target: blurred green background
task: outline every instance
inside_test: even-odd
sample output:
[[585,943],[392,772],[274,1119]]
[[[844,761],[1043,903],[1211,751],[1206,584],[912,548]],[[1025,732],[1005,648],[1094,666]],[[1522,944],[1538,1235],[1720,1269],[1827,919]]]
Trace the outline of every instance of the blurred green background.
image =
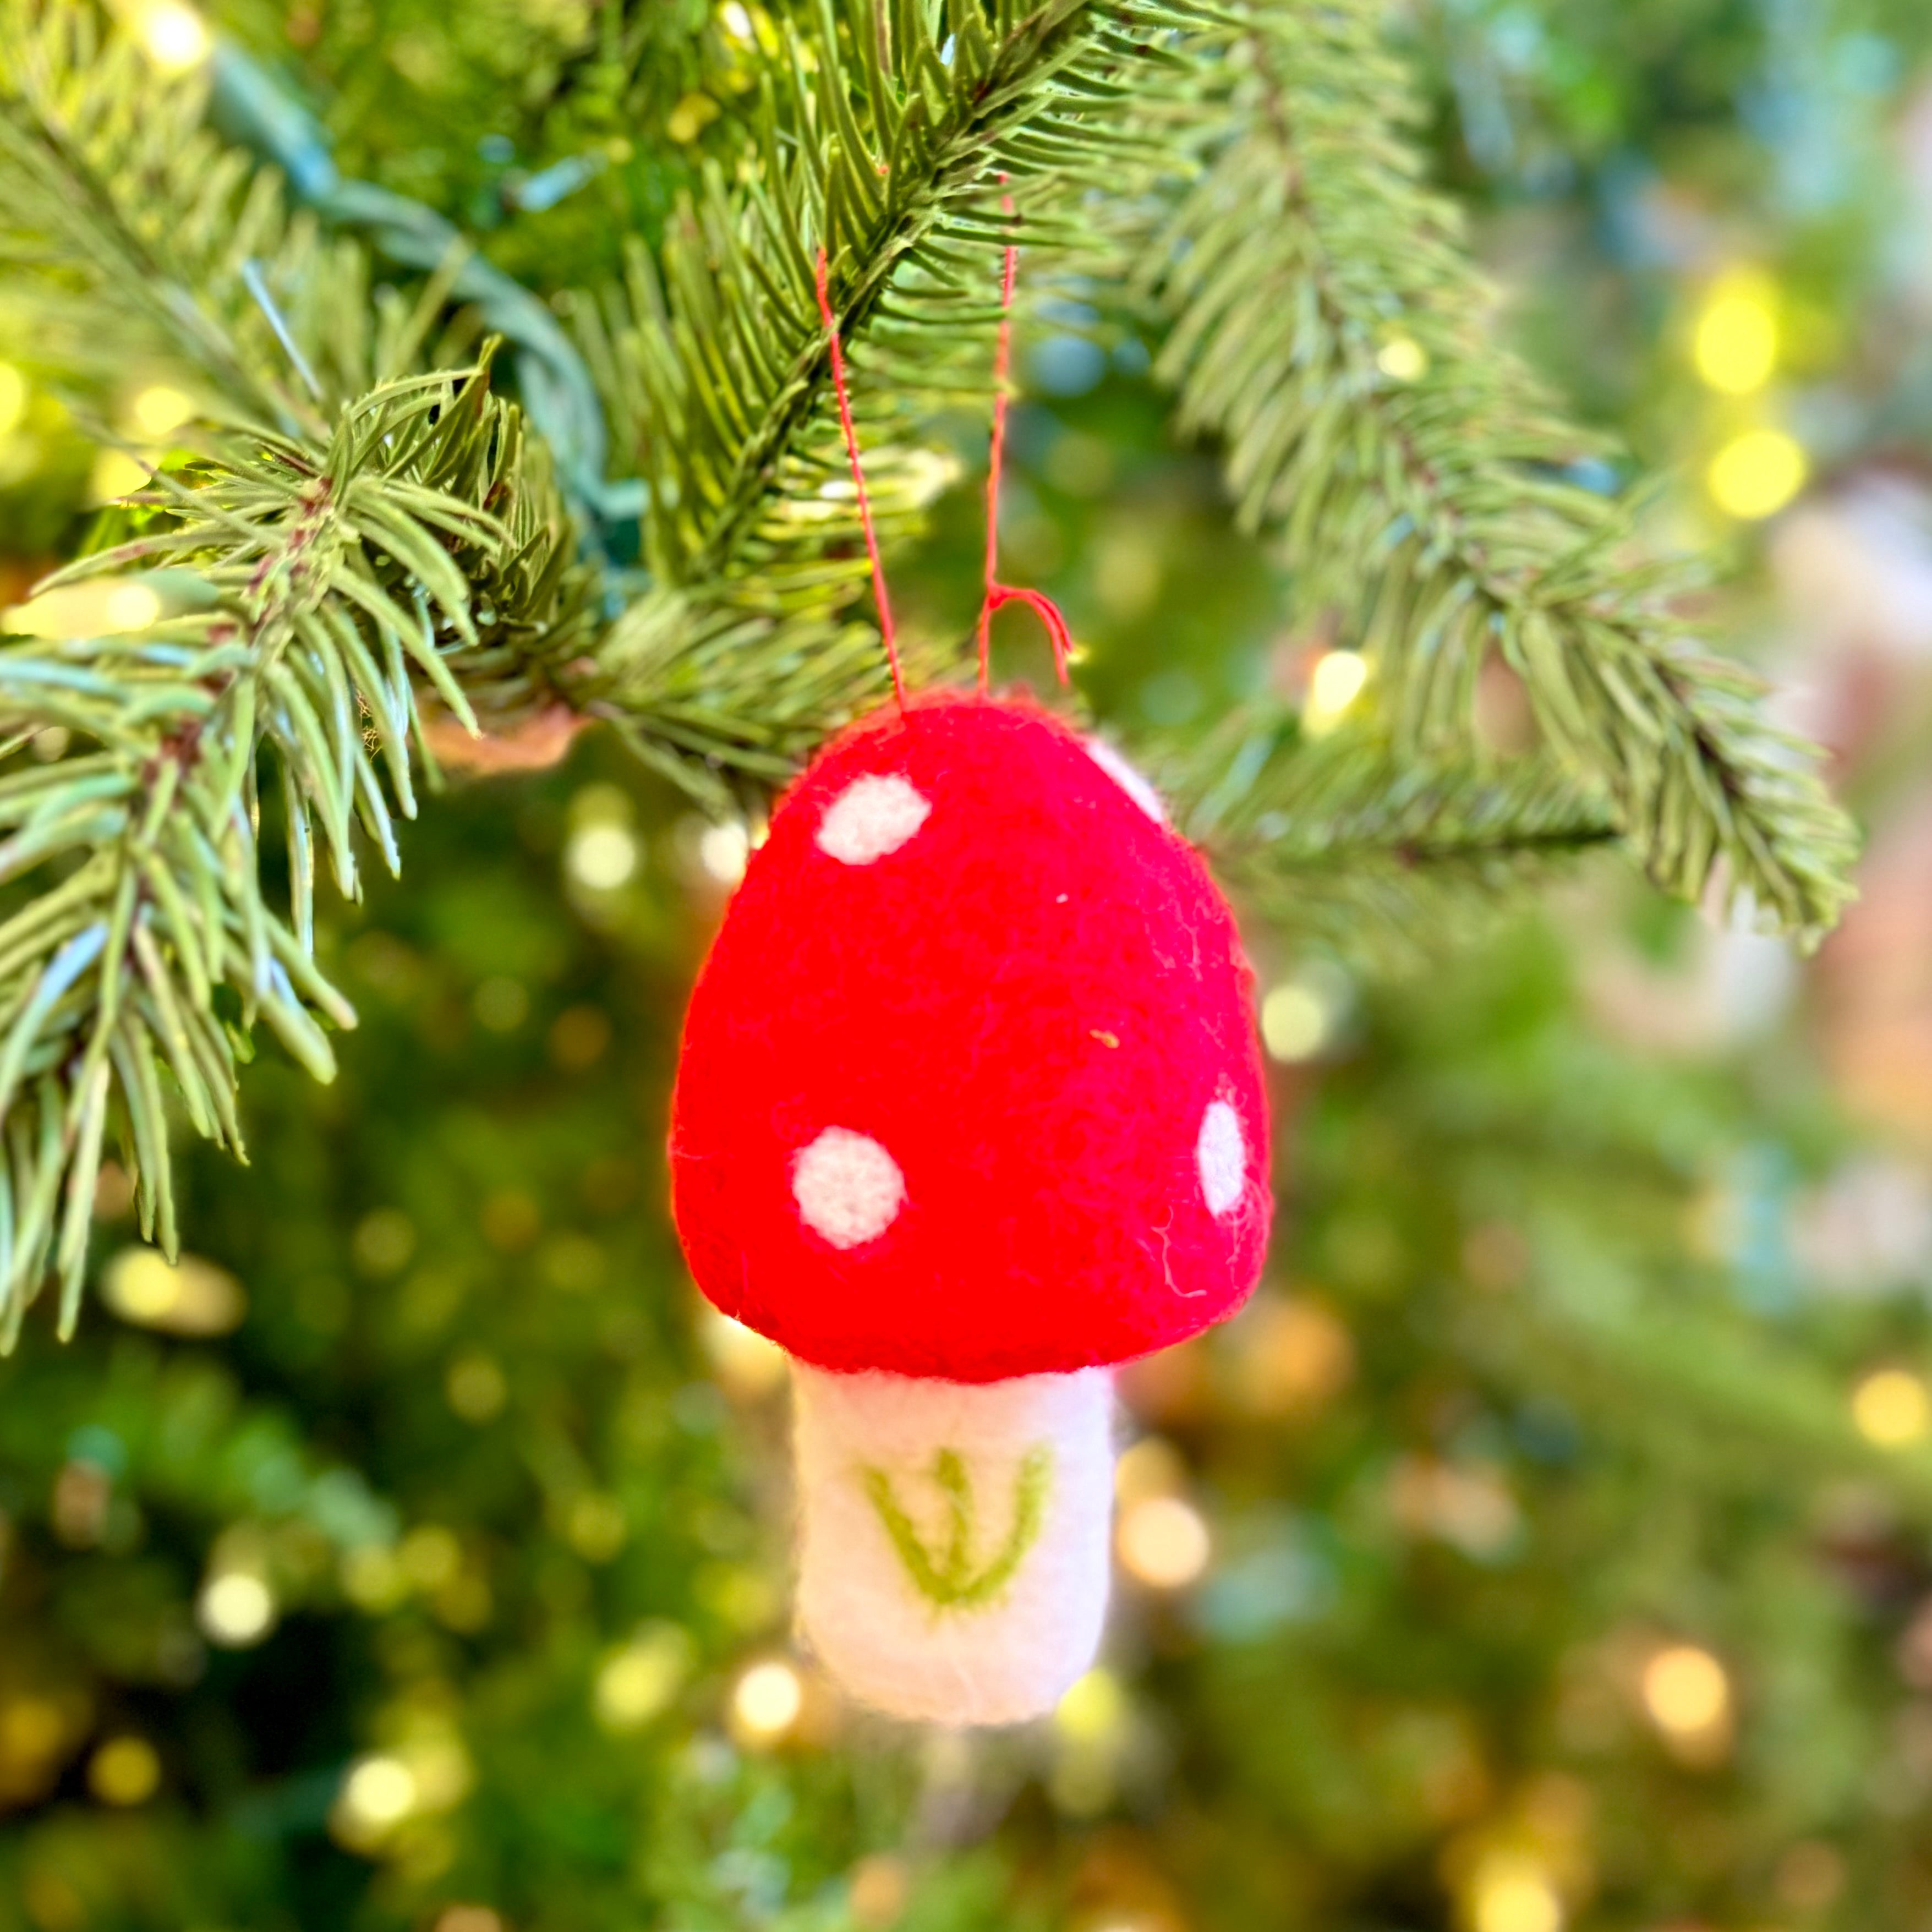
[[[662,1140],[682,1001],[745,851],[594,731],[532,772],[459,771],[410,836],[408,880],[322,916],[318,943],[363,1016],[327,1090],[266,1045],[244,1095],[252,1165],[188,1153],[180,1270],[136,1248],[124,1176],[103,1179],[95,1295],[72,1346],[38,1321],[0,1372],[0,1931],[433,1932],[1929,1932],[1932,1917],[1932,38],[1916,0],[1443,0],[1396,16],[1431,87],[1430,146],[1498,284],[1498,326],[1663,478],[1650,517],[1720,561],[1707,614],[1833,754],[1870,835],[1861,908],[1816,960],[1662,906],[1612,861],[1406,974],[1253,932],[1278,1121],[1280,1230],[1264,1288],[1235,1324],[1126,1375],[1119,1599],[1103,1663],[1046,1724],[986,1738],[914,1735],[843,1708],[787,1642],[785,1393],[772,1352],[700,1310],[666,1220]],[[655,228],[698,165],[756,10],[692,0],[237,0],[213,16],[323,116],[344,167],[431,202],[560,301],[610,266],[624,227]],[[1102,715],[1185,730],[1257,688],[1346,698],[1325,639],[1287,628],[1276,567],[1232,530],[1210,458],[1172,441],[1142,345],[1065,301],[1025,311],[1004,540],[1006,573],[1060,599],[1083,645],[1076,681]],[[0,359],[0,601],[13,601],[123,478],[25,376],[29,344]],[[960,477],[894,584],[915,635],[957,636],[976,607],[981,423],[959,424]],[[110,410],[135,441],[164,438],[186,406],[135,369]],[[1007,672],[1041,680],[1045,655],[1020,618],[1000,641]]]

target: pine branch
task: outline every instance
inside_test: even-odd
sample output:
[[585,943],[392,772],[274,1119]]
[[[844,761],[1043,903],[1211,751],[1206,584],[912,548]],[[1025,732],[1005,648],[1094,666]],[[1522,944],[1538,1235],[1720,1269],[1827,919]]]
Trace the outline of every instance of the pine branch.
[[[1510,1321],[1470,1320],[1460,1344],[1490,1372],[1551,1391],[1608,1431],[1627,1424],[1635,1401],[1657,1404],[1695,1454],[1717,1439],[1747,1446],[1754,1468],[1775,1467],[1793,1486],[1834,1478],[1871,1486],[1915,1522],[1932,1520],[1932,1458],[1923,1445],[1880,1448],[1861,1435],[1848,1412],[1841,1378],[1808,1340],[1767,1324],[1738,1324],[1733,1305],[1714,1308],[1700,1297],[1695,1281],[1669,1278],[1651,1293],[1634,1293],[1628,1276],[1604,1255],[1601,1221],[1582,1222],[1572,1209],[1545,1202],[1537,1246],[1545,1252]],[[1577,1164],[1601,1186],[1600,1169],[1587,1160]]]
[[[802,548],[818,555],[850,538],[851,515],[773,520],[769,512],[802,483],[820,504],[842,500],[818,487],[843,473],[830,402],[830,358],[813,282],[817,250],[830,259],[830,297],[848,344],[873,345],[869,379],[858,386],[874,411],[916,423],[936,404],[988,392],[984,350],[994,313],[990,252],[1022,233],[1036,246],[1049,213],[1124,144],[1108,111],[1120,104],[1124,68],[1148,65],[1151,38],[1194,22],[1189,12],[1150,0],[1050,0],[1028,12],[1004,0],[992,16],[971,0],[935,10],[901,4],[883,36],[857,9],[842,16],[818,0],[812,38],[790,31],[788,63],[769,81],[755,130],[762,168],[735,190],[713,172],[699,201],[681,208],[666,242],[662,289],[652,284],[646,257],[636,256],[615,413],[629,426],[653,489],[650,561],[662,578],[679,584],[744,576],[748,562],[782,585],[755,594],[782,599],[781,563],[800,548],[797,520],[815,524]],[[1058,143],[1080,165],[1045,165],[1031,157]],[[1018,205],[1013,221],[1000,214],[1002,194]]]
[[[49,641],[0,650],[0,887],[20,882],[0,946],[0,1340],[9,1338],[50,1264],[72,1323],[96,1169],[110,1133],[138,1178],[143,1226],[173,1244],[164,1096],[177,1092],[198,1131],[238,1148],[234,1072],[257,1013],[322,1078],[333,1066],[322,1023],[353,1018],[309,958],[316,852],[353,893],[358,824],[394,868],[420,693],[501,723],[558,698],[610,719],[648,761],[713,804],[775,783],[883,686],[875,642],[856,612],[865,566],[835,422],[812,268],[823,246],[842,335],[858,356],[869,469],[888,533],[908,530],[946,473],[926,445],[935,412],[986,394],[997,252],[1018,230],[1033,254],[1077,249],[1100,203],[1131,207],[1204,142],[1219,145],[1166,231],[1156,281],[1178,314],[1166,360],[1191,424],[1223,436],[1250,520],[1282,532],[1312,594],[1358,607],[1396,708],[1387,744],[1345,736],[1310,746],[1281,718],[1245,722],[1175,772],[1190,823],[1261,910],[1285,922],[1417,933],[1550,859],[1621,833],[1680,890],[1725,859],[1735,880],[1795,926],[1823,924],[1841,892],[1842,830],[1811,779],[1758,722],[1740,674],[1688,657],[1653,571],[1617,564],[1618,514],[1546,473],[1572,444],[1521,372],[1480,340],[1476,287],[1389,129],[1395,88],[1356,11],[1279,8],[1228,22],[1182,0],[956,0],[843,14],[814,0],[747,123],[748,164],[677,210],[661,262],[637,250],[626,286],[578,303],[577,332],[622,449],[644,472],[650,587],[606,626],[607,580],[584,563],[546,451],[478,370],[424,371],[466,268],[442,230],[408,230],[421,286],[371,296],[363,251],[284,212],[274,184],[200,130],[199,89],[159,80],[78,0],[0,0],[0,256],[32,293],[47,357],[81,375],[137,352],[191,371],[206,411],[122,543],[64,572],[42,605]],[[1473,679],[1492,638],[1526,682],[1564,767],[1472,762],[1463,729]],[[286,906],[265,898],[255,843],[262,773],[276,784],[290,844]],[[1377,364],[1392,290],[1432,375],[1398,391]],[[121,631],[99,621],[110,586],[158,601],[160,619]],[[82,740],[76,755],[39,767],[24,746],[51,724]]]
[[816,0],[807,31],[792,24],[746,130],[746,164],[730,182],[716,168],[670,222],[661,266],[636,247],[624,285],[578,302],[578,334],[606,400],[616,449],[632,454],[650,484],[644,554],[660,590],[619,620],[590,700],[665,768],[700,789],[716,789],[721,771],[769,779],[883,691],[884,664],[847,618],[866,584],[865,557],[831,400],[828,346],[813,286],[816,251],[826,250],[831,302],[859,368],[856,386],[869,483],[886,542],[904,538],[952,470],[926,434],[938,410],[988,400],[999,248],[1023,236],[1032,255],[1061,239],[1082,196],[1151,172],[1160,160],[1131,111],[1159,88],[1172,62],[1162,42],[1203,16],[1180,0],[1058,0],[840,10]]
[[[335,166],[323,129],[237,47],[224,43],[216,47],[211,65],[210,107],[217,124],[278,170],[296,195],[336,232],[363,236],[379,254],[430,278],[409,314],[418,334],[447,304],[464,304],[483,330],[514,345],[520,394],[528,417],[546,441],[572,509],[601,540],[637,516],[638,491],[634,482],[606,480],[604,424],[598,397],[580,358],[547,304],[484,257],[446,220],[425,206],[371,183],[344,178]],[[406,330],[403,343],[386,344],[376,358],[361,357],[344,397],[406,370],[417,339]],[[359,301],[346,338],[353,342],[363,328],[368,303]],[[315,284],[293,264],[283,279],[312,292]],[[322,343],[332,346],[342,338],[334,330],[323,332]],[[359,269],[360,253],[343,246]]]
[[1238,901],[1271,928],[1408,964],[1488,917],[1526,886],[1544,880],[1617,837],[1606,806],[1546,759],[1496,760],[1402,755],[1370,732],[1348,728],[1310,741],[1294,714],[1270,706],[1239,713],[1183,754],[1152,759],[1184,832],[1203,848]]
[[1382,8],[1372,0],[1249,2],[1221,62],[1199,91],[1192,116],[1219,125],[1220,152],[1152,242],[1146,276],[1174,319],[1157,368],[1178,390],[1183,424],[1221,439],[1244,522],[1280,539],[1308,605],[1340,607],[1376,662],[1397,753],[1468,743],[1476,676],[1492,650],[1522,679],[1552,750],[1610,800],[1621,833],[1660,886],[1695,900],[1720,868],[1730,894],[1809,940],[1827,930],[1850,895],[1851,829],[1816,776],[1816,753],[1765,721],[1754,678],[1704,653],[1675,607],[1684,579],[1634,543],[1629,508],[1564,480],[1590,442],[1561,419],[1536,380],[1496,340],[1493,299],[1469,263],[1454,210],[1424,187],[1408,129],[1420,113],[1412,82],[1381,44]]
[[[52,637],[0,650],[0,724],[10,754],[0,766],[0,880],[33,890],[0,926],[0,1345],[10,1343],[48,1268],[61,1276],[62,1330],[75,1319],[96,1177],[110,1131],[136,1180],[142,1231],[172,1252],[176,1240],[165,1108],[171,1090],[197,1132],[241,1152],[235,1070],[257,1015],[319,1079],[334,1071],[324,1022],[352,1026],[355,1016],[312,960],[314,875],[319,850],[346,896],[358,893],[358,826],[396,869],[395,818],[416,812],[410,757],[419,679],[466,721],[472,709],[454,664],[502,705],[583,640],[582,584],[542,456],[524,449],[518,412],[490,394],[487,368],[392,384],[345,411],[321,448],[270,432],[206,436],[200,454],[157,478],[142,532],[59,572],[31,608]],[[274,782],[287,836],[290,904],[279,909],[265,896],[256,837],[262,776]],[[41,766],[22,748],[49,726],[69,732],[86,748]],[[118,595],[136,599],[135,628],[103,628]]]
[[206,90],[196,78],[160,76],[124,34],[107,32],[94,8],[50,0],[0,0],[0,268],[9,272],[10,294],[26,302],[35,355],[56,374],[118,380],[130,362],[164,362],[179,370],[202,402],[236,419],[269,422],[284,434],[326,437],[329,410],[411,366],[436,312],[372,302],[365,260],[355,244],[327,238],[311,220],[287,220],[278,183],[202,127]]
[[[598,680],[625,692],[623,703],[594,699],[589,709],[610,724],[640,759],[716,813],[749,813],[790,778],[830,733],[883,694],[884,672],[878,634],[870,624],[803,616],[779,622],[672,590],[655,590],[635,600],[607,632],[597,651]],[[902,652],[908,675],[916,684],[933,681],[946,667],[938,653],[913,644]]]

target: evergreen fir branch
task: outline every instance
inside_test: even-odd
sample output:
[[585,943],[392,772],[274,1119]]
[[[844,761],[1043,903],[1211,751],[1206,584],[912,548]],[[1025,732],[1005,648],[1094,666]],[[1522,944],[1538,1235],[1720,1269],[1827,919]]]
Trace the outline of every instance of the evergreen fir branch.
[[1342,608],[1374,659],[1400,754],[1467,741],[1477,674],[1493,650],[1523,680],[1548,745],[1612,802],[1619,830],[1660,886],[1695,900],[1720,868],[1730,895],[1808,940],[1828,928],[1849,896],[1852,832],[1815,775],[1816,754],[1766,722],[1750,675],[1704,654],[1674,607],[1684,580],[1635,544],[1628,507],[1568,480],[1592,443],[1560,418],[1538,381],[1496,340],[1493,299],[1469,263],[1453,208],[1424,186],[1408,129],[1419,112],[1412,82],[1384,47],[1376,0],[1252,4],[1223,62],[1198,98],[1197,116],[1220,119],[1220,152],[1153,239],[1145,273],[1174,318],[1157,368],[1178,389],[1184,424],[1222,439],[1244,521],[1280,538],[1308,604]]
[[1571,1403],[1597,1427],[1612,1432],[1645,1401],[1664,1420],[1652,1424],[1660,1437],[1681,1436],[1685,1454],[1700,1456],[1714,1439],[1748,1446],[1749,1466],[1792,1484],[1828,1478],[1868,1484],[1915,1521],[1932,1516],[1932,1461],[1922,1449],[1880,1448],[1863,1436],[1848,1415],[1840,1376],[1813,1348],[1762,1324],[1740,1323],[1734,1310],[1700,1296],[1693,1280],[1666,1280],[1660,1292],[1637,1292],[1614,1264],[1605,1265],[1604,1228],[1583,1219],[1552,1190],[1543,1203],[1538,1242],[1547,1255],[1508,1323],[1468,1318],[1458,1326],[1457,1346],[1495,1374],[1527,1378]]
[[1402,755],[1369,731],[1347,728],[1311,741],[1292,713],[1274,708],[1238,715],[1160,770],[1180,827],[1210,856],[1218,874],[1242,904],[1276,929],[1407,963],[1498,909],[1516,893],[1617,838],[1615,822],[1604,802],[1549,759],[1484,760]]
[[[337,231],[364,236],[382,256],[430,277],[416,312],[426,320],[448,302],[472,308],[482,327],[514,345],[523,406],[546,441],[574,508],[604,538],[637,517],[639,493],[634,482],[608,482],[604,473],[606,434],[598,396],[580,358],[547,304],[477,252],[446,219],[422,204],[371,183],[344,178],[334,165],[323,129],[258,65],[231,44],[217,46],[211,66],[210,105],[215,122],[277,168],[293,194]],[[379,373],[362,361],[352,393],[404,367],[391,350]]]
[[130,363],[171,365],[231,418],[271,423],[285,434],[326,436],[328,410],[411,365],[435,312],[406,323],[396,302],[372,302],[365,260],[356,245],[326,236],[311,219],[288,220],[278,183],[204,128],[205,86],[198,77],[158,75],[126,34],[107,30],[94,7],[52,0],[0,0],[0,267],[10,272],[10,292],[28,302],[34,352],[56,374],[120,378]]
[[[1736,883],[1796,926],[1822,925],[1834,902],[1838,820],[1756,718],[1742,676],[1685,655],[1655,573],[1615,562],[1616,513],[1544,474],[1570,442],[1521,374],[1474,338],[1474,286],[1399,150],[1349,140],[1339,116],[1384,81],[1359,14],[1274,10],[1237,23],[1171,0],[1008,0],[845,15],[820,0],[787,36],[750,124],[753,166],[708,173],[656,259],[637,248],[626,288],[578,303],[577,334],[623,448],[644,473],[650,586],[608,625],[545,452],[478,370],[418,373],[464,269],[449,248],[415,292],[371,296],[362,251],[284,212],[275,184],[201,130],[200,90],[155,76],[77,0],[0,0],[12,32],[0,59],[0,258],[22,270],[61,355],[151,356],[196,371],[207,412],[124,536],[53,580],[51,605],[130,574],[164,614],[131,634],[80,622],[0,655],[0,884],[20,882],[0,950],[0,1331],[10,1332],[51,1264],[71,1321],[95,1170],[110,1132],[139,1178],[144,1226],[173,1242],[163,1096],[177,1090],[198,1131],[238,1146],[234,1069],[258,1013],[318,1075],[332,1065],[321,1022],[352,1017],[309,959],[316,863],[356,891],[358,825],[394,868],[420,691],[500,725],[558,700],[610,720],[646,760],[718,809],[772,786],[884,686],[874,640],[852,613],[866,580],[813,278],[822,247],[842,333],[858,356],[869,473],[887,535],[907,531],[950,472],[925,444],[936,411],[986,392],[997,251],[1018,232],[1037,251],[1077,241],[1097,192],[1120,206],[1213,134],[1222,144],[1164,238],[1161,288],[1178,314],[1166,358],[1190,424],[1224,435],[1250,519],[1281,529],[1316,596],[1372,589],[1366,639],[1396,701],[1390,740],[1303,741],[1286,720],[1243,721],[1174,778],[1187,822],[1261,911],[1286,923],[1413,934],[1551,859],[1622,834],[1681,890],[1726,860]],[[1564,766],[1473,764],[1460,736],[1472,680],[1492,638],[1528,683]],[[1376,359],[1389,288],[1414,305],[1432,377],[1397,394]],[[289,842],[287,904],[265,899],[256,847],[260,773],[272,776]],[[1360,227],[1394,221],[1405,197],[1424,203],[1425,274]],[[44,769],[22,747],[56,726],[85,748]]]
[[[317,1078],[334,1071],[324,1023],[352,1026],[355,1015],[312,959],[314,878],[320,856],[346,896],[359,892],[357,827],[396,869],[395,818],[416,811],[410,760],[418,679],[465,720],[472,712],[458,668],[500,710],[532,701],[532,682],[581,650],[589,622],[572,538],[540,455],[524,448],[518,412],[490,394],[487,370],[393,382],[346,410],[320,448],[271,432],[208,436],[200,452],[157,477],[137,532],[56,574],[29,610],[44,636],[0,650],[0,726],[12,751],[0,772],[0,885],[21,883],[0,944],[0,1342],[9,1341],[49,1268],[61,1277],[62,1329],[74,1320],[97,1172],[111,1132],[136,1180],[143,1234],[176,1247],[165,1098],[172,1091],[198,1133],[241,1151],[235,1073],[258,1015]],[[272,776],[287,841],[288,904],[272,904],[261,878],[259,784]],[[22,746],[56,727],[82,748],[43,766]],[[143,606],[136,628],[112,628],[116,591]]]
[[[624,693],[622,702],[592,698],[589,709],[609,722],[640,758],[716,814],[756,814],[834,730],[884,694],[886,674],[878,634],[871,625],[806,616],[782,622],[665,588],[638,598],[613,624],[597,649],[598,682]],[[922,679],[940,668],[914,647],[907,658],[911,675]]]
[[[1132,110],[1166,82],[1165,39],[1204,16],[1178,0],[1059,0],[839,10],[818,0],[805,29],[791,23],[748,128],[746,164],[732,181],[716,167],[671,220],[660,263],[634,246],[624,285],[578,302],[578,334],[604,397],[616,449],[632,454],[650,490],[644,550],[660,590],[614,631],[595,701],[702,789],[719,768],[766,776],[883,690],[884,665],[848,634],[844,617],[866,586],[865,557],[831,398],[829,349],[813,286],[816,251],[827,253],[830,301],[860,370],[855,386],[869,482],[885,542],[904,536],[953,471],[925,434],[932,416],[947,405],[987,400],[999,248],[1015,238],[1048,248],[1081,196],[1157,164]],[[666,688],[639,681],[639,671],[705,692],[700,733],[659,732]],[[824,640],[847,638],[832,662],[792,676]],[[732,694],[706,680],[728,669]]]

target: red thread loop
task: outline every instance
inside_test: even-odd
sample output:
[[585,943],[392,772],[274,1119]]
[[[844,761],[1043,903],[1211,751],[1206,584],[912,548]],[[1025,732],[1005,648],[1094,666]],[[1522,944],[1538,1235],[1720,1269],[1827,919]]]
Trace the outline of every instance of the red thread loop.
[[[1067,686],[1072,640],[1069,626],[1056,604],[1041,592],[1004,586],[998,579],[998,518],[1009,397],[1008,388],[1011,353],[1011,317],[1019,250],[1010,243],[1004,250],[1001,304],[994,370],[994,402],[986,501],[983,598],[978,622],[978,688],[983,697],[989,692],[991,626],[992,615],[1008,602],[1022,602],[1034,611],[1048,632],[1060,684]],[[1005,194],[1001,200],[1002,211],[1010,220],[1016,213],[1012,196]]]
[[[1067,622],[1054,601],[1037,590],[1015,587],[995,584],[988,591],[982,620],[983,638],[992,613],[1010,602],[1021,602],[1033,610],[1046,628],[1053,652],[1058,677],[1063,687],[1069,682],[1068,668],[1073,642]],[[982,645],[980,688],[983,695],[986,689],[986,652]]]
[[827,254],[821,246],[816,257],[816,290],[820,316],[828,334],[831,370],[843,435],[855,488],[858,512],[868,557],[882,642],[887,657],[896,698],[902,715],[906,710],[907,696],[896,644],[896,630],[875,526],[864,478],[847,382],[840,332],[829,300]]

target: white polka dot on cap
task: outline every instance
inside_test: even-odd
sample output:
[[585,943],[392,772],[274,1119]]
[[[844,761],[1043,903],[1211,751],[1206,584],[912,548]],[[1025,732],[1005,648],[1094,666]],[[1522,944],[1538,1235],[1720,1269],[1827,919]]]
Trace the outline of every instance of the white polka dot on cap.
[[1196,1162],[1204,1199],[1211,1214],[1224,1218],[1240,1202],[1244,1186],[1246,1150],[1239,1118],[1228,1102],[1217,1100],[1209,1105],[1203,1116],[1196,1143]]
[[815,838],[818,846],[829,856],[848,866],[867,865],[900,848],[914,836],[932,814],[932,804],[905,778],[896,774],[868,774],[853,781],[825,810]]
[[876,1238],[892,1224],[908,1199],[903,1174],[887,1149],[872,1137],[844,1128],[828,1126],[794,1157],[791,1176],[792,1193],[804,1223],[837,1250],[850,1250]]

